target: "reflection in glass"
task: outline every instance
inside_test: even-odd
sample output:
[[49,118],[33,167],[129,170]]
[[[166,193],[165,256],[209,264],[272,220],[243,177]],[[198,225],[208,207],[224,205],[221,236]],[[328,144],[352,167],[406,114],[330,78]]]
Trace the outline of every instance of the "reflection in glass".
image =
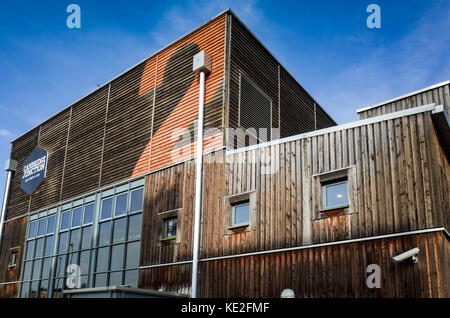
[[38,296],[38,286],[39,282],[37,281],[31,283],[30,292],[30,298],[37,298]]
[[31,278],[31,272],[32,262],[25,262],[23,274],[23,279],[24,281],[32,279]]
[[68,232],[64,232],[59,235],[59,240],[58,253],[64,253],[67,251],[68,239]]
[[81,248],[83,249],[90,248],[91,244],[92,226],[87,226],[82,229],[82,237]]
[[335,183],[333,184],[325,185],[324,192],[325,190],[324,204],[323,208],[327,208],[343,206],[348,205],[347,180],[342,182]]
[[116,197],[115,212],[115,216],[119,216],[125,214],[126,212],[127,205],[127,201],[128,193],[124,193],[117,196]]
[[109,199],[104,199],[102,202],[101,214],[101,218],[102,220],[105,219],[110,218],[112,214],[111,215],[112,209],[112,198],[107,198]]
[[176,237],[177,233],[177,218],[175,217],[176,218],[172,218],[164,220],[164,238],[171,238]]
[[52,234],[51,236],[47,236],[45,240],[45,249],[44,256],[49,256],[51,255],[53,250],[54,237]]
[[125,274],[125,278],[124,285],[128,285],[131,287],[137,288],[138,286],[138,270],[133,270],[129,271],[126,271]]
[[126,218],[120,218],[122,219],[118,219],[114,220],[113,242],[114,243],[118,242],[122,242],[126,239],[125,238]]
[[109,247],[105,247],[107,248],[99,248],[97,252],[97,256],[96,271],[99,272],[107,271],[108,265],[109,251]]
[[233,225],[249,224],[250,212],[250,206],[249,202],[245,202],[247,203],[238,204],[233,206]]
[[110,270],[119,270],[123,268],[123,267],[124,245],[122,245],[124,244],[116,245],[112,247],[111,262],[111,266]]
[[32,238],[34,237],[36,233],[36,229],[37,223],[36,221],[30,223],[29,228],[28,238]]
[[42,260],[40,258],[39,260],[35,260],[33,265],[32,280],[40,279],[40,273]]
[[139,265],[140,244],[140,243],[141,242],[135,242],[131,243],[128,243],[127,246],[126,266],[127,269],[133,268],[137,268]]
[[68,212],[63,212],[62,215],[61,220],[61,224],[60,229],[63,230],[67,229],[69,228],[70,216],[70,211],[66,211]]
[[26,254],[25,259],[27,260],[32,259],[34,255],[34,251],[35,241],[33,240],[34,241],[29,241],[27,244]]
[[50,263],[51,259],[49,258],[47,258],[43,260],[42,269],[42,279],[48,279],[49,277],[50,267]]
[[48,219],[44,218],[39,220],[38,227],[37,236],[41,236],[45,234],[46,226],[46,220]]
[[141,188],[131,192],[131,199],[130,208],[130,212],[136,212],[142,210],[143,200],[143,188]]
[[129,217],[128,232],[128,240],[135,240],[140,239],[141,233],[142,214],[138,214]]
[[84,215],[83,224],[88,224],[93,222],[94,206],[94,204],[89,204],[84,207]]
[[54,214],[52,217],[51,215],[48,219],[47,234],[54,233],[55,229],[56,220],[56,216]]
[[80,262],[79,262],[81,273],[82,275],[87,274],[88,274],[89,268],[90,255],[90,251],[84,251],[80,253]]
[[95,287],[101,287],[106,286],[106,274],[96,274],[95,277]]
[[22,298],[28,298],[29,296],[29,289],[30,285],[27,281],[27,283],[23,283],[21,287],[21,291],[20,296]]
[[39,297],[42,298],[47,298],[48,292],[48,280],[43,280],[40,285],[39,292]]
[[72,225],[70,226],[75,227],[80,226],[81,222],[81,214],[82,208],[80,207],[73,209],[72,218]]
[[35,254],[34,258],[42,257],[43,256],[44,244],[44,238],[39,238],[41,239],[36,240],[36,245]]
[[109,244],[110,240],[111,228],[111,221],[109,221],[100,224],[99,236],[99,240],[98,244],[101,245]]
[[76,229],[71,231],[69,247],[69,251],[75,251],[79,249],[80,230],[81,229]]
[[122,273],[121,271],[119,272],[112,272],[110,275],[109,286],[115,286],[122,285]]

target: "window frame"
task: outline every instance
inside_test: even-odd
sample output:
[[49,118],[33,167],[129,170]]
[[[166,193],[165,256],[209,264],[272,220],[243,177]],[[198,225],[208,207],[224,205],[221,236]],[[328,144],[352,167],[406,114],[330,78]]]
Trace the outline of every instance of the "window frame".
[[[243,201],[231,203],[231,223],[230,228],[236,228],[249,226],[250,222],[251,208],[250,201],[249,199]],[[248,206],[248,222],[242,223],[237,223],[235,222],[236,216],[235,217],[236,212],[236,208],[241,206]]]
[[[341,178],[334,181],[331,181],[321,184],[321,207],[320,211],[322,212],[340,209],[348,208],[350,204],[349,191],[349,183],[348,178]],[[347,196],[346,201],[348,201],[344,204],[337,205],[331,206],[327,206],[326,202],[327,188],[334,185],[344,184],[345,182],[347,189]]]
[[[163,221],[163,228],[161,240],[164,241],[172,240],[176,240],[178,236],[178,216],[176,215],[177,216],[172,216],[164,218]],[[168,236],[167,233],[167,225],[170,220],[176,220],[177,224],[175,233],[176,232],[175,236]]]

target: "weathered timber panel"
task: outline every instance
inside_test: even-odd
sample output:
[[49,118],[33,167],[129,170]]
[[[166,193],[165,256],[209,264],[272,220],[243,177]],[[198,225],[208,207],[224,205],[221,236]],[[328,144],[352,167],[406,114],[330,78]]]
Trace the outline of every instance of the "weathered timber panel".
[[[26,224],[27,218],[23,217],[9,222],[4,223],[4,230],[2,239],[0,247],[0,282],[11,282],[18,281],[20,278],[22,263],[23,252],[26,229]],[[9,263],[11,259],[11,248],[17,248],[18,256],[15,267],[9,267]]]
[[433,103],[437,105],[444,105],[445,110],[448,114],[450,110],[450,84],[447,83],[435,88],[410,96],[377,106],[358,113],[360,119],[364,119],[390,113],[397,111],[416,107]]
[[16,298],[18,294],[19,284],[20,283],[11,283],[13,284],[8,284],[0,285],[0,298]]
[[314,100],[303,88],[277,61],[245,27],[237,18],[231,17],[231,44],[229,98],[228,127],[235,128],[239,127],[239,99],[240,73],[244,75],[259,87],[272,101],[272,127],[281,129],[281,137],[286,137],[317,129],[337,125],[320,106],[317,102],[315,112],[314,107]]
[[139,288],[142,288],[152,290],[159,290],[167,292],[173,292],[183,294],[190,294],[191,278],[191,264],[182,264],[180,265],[176,265],[144,269],[141,269],[139,273]]
[[[260,148],[227,155],[225,171],[221,174],[212,164],[205,164],[204,189],[202,233],[202,257],[210,257],[319,243],[445,226],[448,222],[448,201],[449,165],[437,143],[433,141],[433,128],[430,112],[406,117],[398,118]],[[321,218],[315,214],[313,176],[348,167],[354,167],[354,182],[351,186],[356,193],[353,213]],[[253,191],[256,196],[255,227],[229,235],[224,230],[228,225],[222,215],[232,212],[223,207],[223,197],[242,194]],[[271,167],[273,173],[261,173]]]
[[[449,297],[449,271],[448,260],[450,249],[450,242],[441,231],[433,233],[367,241],[273,253],[200,262],[200,278],[199,287],[200,297],[217,297],[222,298],[245,297],[253,298],[268,297],[279,298],[282,290],[288,288],[293,289],[297,298],[349,297],[366,298],[381,297],[398,298],[409,297]],[[381,288],[369,289],[366,284],[367,268],[371,264],[378,264],[381,270]],[[394,263],[391,258],[414,247],[420,248],[418,265],[410,261]],[[163,273],[167,273],[170,268],[158,269]],[[165,288],[164,282],[155,286]],[[152,279],[141,276],[143,280]],[[150,282],[144,286],[153,286]],[[170,290],[177,290],[173,285]],[[179,273],[170,274],[177,277]]]

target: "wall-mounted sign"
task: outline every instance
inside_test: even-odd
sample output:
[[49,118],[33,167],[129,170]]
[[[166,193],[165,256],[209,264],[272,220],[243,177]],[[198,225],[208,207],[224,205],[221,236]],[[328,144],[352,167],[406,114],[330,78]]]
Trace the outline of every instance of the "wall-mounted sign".
[[48,152],[40,147],[36,147],[31,153],[27,159],[24,164],[22,176],[21,187],[27,194],[31,195],[35,191],[45,178],[47,168],[48,156]]

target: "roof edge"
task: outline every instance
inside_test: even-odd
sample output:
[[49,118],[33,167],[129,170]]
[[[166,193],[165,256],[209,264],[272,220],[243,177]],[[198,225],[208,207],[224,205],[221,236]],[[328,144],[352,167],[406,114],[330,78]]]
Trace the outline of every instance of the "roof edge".
[[383,105],[409,97],[420,93],[449,84],[450,84],[450,80],[447,80],[421,89],[390,99],[383,101],[379,103],[368,106],[358,109],[357,108],[357,113],[359,113],[376,108]]

